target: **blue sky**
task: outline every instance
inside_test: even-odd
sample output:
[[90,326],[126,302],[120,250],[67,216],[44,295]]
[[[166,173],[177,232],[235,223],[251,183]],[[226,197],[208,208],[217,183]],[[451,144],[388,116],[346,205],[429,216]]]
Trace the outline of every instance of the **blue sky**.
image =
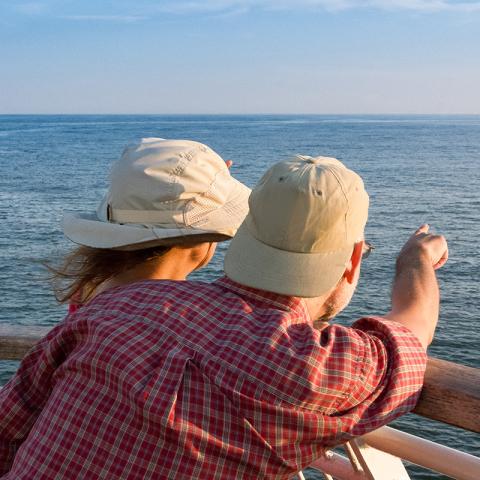
[[0,113],[473,113],[480,114],[480,1],[416,0],[225,0],[183,1],[124,0],[106,1],[41,0],[36,1],[0,0]]

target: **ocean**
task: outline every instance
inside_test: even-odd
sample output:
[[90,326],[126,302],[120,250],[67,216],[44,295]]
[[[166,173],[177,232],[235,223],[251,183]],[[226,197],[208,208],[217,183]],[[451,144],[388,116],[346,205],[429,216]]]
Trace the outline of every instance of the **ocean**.
[[[360,282],[352,302],[336,321],[348,324],[360,316],[386,313],[389,308],[389,297],[396,255],[407,238],[422,223],[428,222],[434,231],[445,235],[449,243],[450,260],[438,273],[441,292],[441,315],[435,338],[429,350],[429,355],[480,369],[479,315],[480,289],[477,273],[480,266],[480,116],[446,116],[224,115],[154,115],[14,116],[2,115],[0,121],[0,324],[53,326],[64,318],[66,307],[55,302],[43,262],[60,258],[71,246],[63,237],[59,224],[63,210],[93,211],[106,189],[110,164],[118,158],[125,144],[142,137],[183,138],[205,142],[224,158],[233,160],[232,175],[252,187],[269,165],[292,154],[335,156],[363,177],[372,204],[365,237],[376,247],[373,253],[363,264]],[[408,414],[393,426],[466,452],[480,455],[480,436]],[[221,245],[209,266],[191,277],[209,281],[221,274],[225,245]],[[2,361],[0,365],[0,383],[5,383],[18,366],[17,362]],[[420,480],[447,478],[416,467],[409,467],[412,477]]]

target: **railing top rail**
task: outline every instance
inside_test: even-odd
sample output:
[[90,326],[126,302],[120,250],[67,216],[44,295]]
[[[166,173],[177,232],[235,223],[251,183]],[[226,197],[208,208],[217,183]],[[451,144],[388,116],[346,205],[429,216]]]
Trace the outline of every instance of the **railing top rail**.
[[419,415],[468,430],[480,433],[480,369],[474,368],[435,358],[429,358],[426,371],[424,385],[421,395],[414,412]]
[[[480,433],[480,369],[473,368],[434,358],[429,358],[424,385],[420,399],[414,411],[416,414],[468,430]],[[0,324],[0,360],[20,360],[31,347],[36,342],[49,331],[50,327],[12,327]]]
[[480,458],[389,427],[382,427],[363,436],[351,440],[342,446],[348,456],[343,455],[336,451],[327,451],[323,456],[319,458],[309,467],[330,475],[339,480],[406,480],[410,478],[402,463],[401,459],[458,480],[478,480],[480,476]]

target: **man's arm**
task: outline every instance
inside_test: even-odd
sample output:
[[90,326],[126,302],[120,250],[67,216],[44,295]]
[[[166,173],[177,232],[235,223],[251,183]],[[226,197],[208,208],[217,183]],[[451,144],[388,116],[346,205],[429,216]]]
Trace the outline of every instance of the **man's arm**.
[[[416,403],[421,389],[426,362],[425,351],[432,339],[439,315],[439,293],[435,270],[441,267],[448,260],[448,249],[445,237],[428,233],[429,225],[422,225],[410,238],[400,252],[396,267],[397,271],[392,290],[392,310],[383,318],[366,318],[356,321],[350,334],[352,341],[349,346],[350,353],[358,362],[348,396],[338,407],[337,419],[342,419],[344,426],[344,440],[352,436],[361,435],[389,422],[412,409]],[[353,341],[356,334],[358,341]]]
[[410,238],[404,246],[399,255],[396,265],[396,274],[392,291],[392,309],[384,318],[401,323],[416,335],[425,349],[431,343],[438,319],[439,311],[439,291],[435,271],[442,266],[448,260],[448,247],[444,236],[428,234],[429,225],[422,225]]

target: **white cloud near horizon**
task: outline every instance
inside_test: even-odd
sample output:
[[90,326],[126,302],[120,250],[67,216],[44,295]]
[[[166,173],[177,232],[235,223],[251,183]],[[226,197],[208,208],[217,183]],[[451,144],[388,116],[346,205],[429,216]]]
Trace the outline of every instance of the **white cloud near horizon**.
[[23,14],[28,15],[38,15],[45,12],[49,6],[46,2],[27,2],[25,3],[21,3],[15,6],[16,11]]
[[355,9],[372,9],[393,11],[400,10],[423,12],[440,12],[444,11],[457,12],[471,12],[480,11],[480,1],[431,0],[219,0],[185,1],[171,1],[151,3],[158,11],[180,14],[207,12],[216,12],[234,9],[294,10],[307,9],[321,9],[331,11],[341,11]]
[[232,14],[246,13],[254,9],[259,10],[275,11],[284,10],[288,11],[299,10],[321,10],[333,12],[364,9],[390,11],[408,11],[424,13],[451,12],[467,13],[480,12],[480,0],[331,0],[157,0],[142,0],[138,1],[126,0],[111,5],[109,12],[102,8],[98,9],[101,4],[92,5],[87,2],[82,6],[90,11],[76,11],[62,12],[64,6],[69,5],[53,0],[42,0],[44,1],[18,2],[12,4],[18,13],[26,15],[38,15],[56,12],[58,18],[77,21],[103,21],[127,23],[142,21],[161,13],[180,15],[196,14],[220,14],[228,16]]
[[111,22],[128,23],[132,23],[140,21],[147,19],[147,16],[135,15],[66,15],[64,16],[58,17],[66,20],[79,21],[98,21]]

